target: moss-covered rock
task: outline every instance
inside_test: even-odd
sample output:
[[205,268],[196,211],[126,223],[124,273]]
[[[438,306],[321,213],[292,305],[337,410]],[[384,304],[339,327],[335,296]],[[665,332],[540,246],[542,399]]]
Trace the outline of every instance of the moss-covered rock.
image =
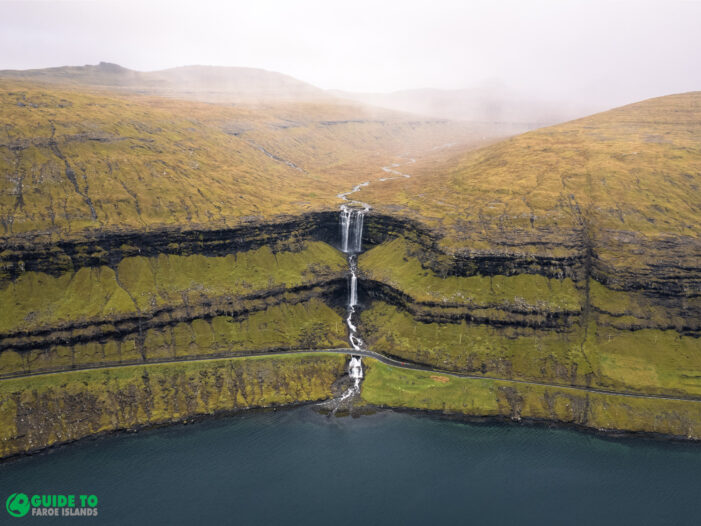
[[340,314],[320,300],[312,297],[309,301],[298,303],[285,302],[239,317],[219,316],[172,323],[107,339],[103,334],[90,341],[64,345],[56,344],[20,351],[9,348],[0,352],[0,377],[94,367],[188,359],[289,350],[341,348],[347,346],[345,324]]
[[0,458],[23,453],[105,432],[134,429],[184,420],[199,416],[258,407],[270,407],[326,399],[332,395],[332,384],[344,374],[346,358],[342,355],[297,354],[289,356],[207,360],[183,363],[136,366],[44,375],[0,382]]
[[682,335],[673,330],[648,329],[635,331],[623,330],[591,323],[585,329],[577,326],[568,331],[561,331],[516,327],[499,327],[462,321],[455,323],[441,323],[417,320],[405,311],[382,302],[376,302],[362,311],[360,325],[367,342],[374,351],[444,370],[501,378],[509,378],[564,385],[589,386],[621,391],[701,397],[701,355],[697,338]]
[[500,380],[461,378],[435,373],[395,368],[370,359],[366,361],[366,376],[362,390],[362,401],[376,406],[436,411],[447,415],[473,417],[498,417],[516,420],[555,421],[602,431],[618,431],[652,433],[691,439],[701,439],[701,402],[637,397],[590,392],[582,390],[553,386],[534,385]]

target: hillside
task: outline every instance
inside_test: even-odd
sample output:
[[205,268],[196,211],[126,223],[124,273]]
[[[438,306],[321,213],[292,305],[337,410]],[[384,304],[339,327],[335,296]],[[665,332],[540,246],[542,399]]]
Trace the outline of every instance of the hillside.
[[[351,383],[345,357],[321,354],[348,347],[351,323],[367,347],[364,384],[357,401],[370,405],[437,411],[454,416],[556,421],[601,430],[653,433],[700,440],[698,416],[701,399],[701,244],[699,240],[701,151],[701,93],[658,98],[496,142],[493,130],[335,102],[305,102],[231,106],[15,80],[0,80],[0,119],[5,123],[0,148],[0,416],[4,455],[12,455],[103,432],[178,421],[198,415],[337,397]],[[362,244],[356,267],[341,250],[340,194],[365,181],[352,196],[373,206],[363,217]],[[357,308],[348,324],[350,272],[357,276]]]
[[[499,415],[516,420],[555,420],[595,429],[623,429],[698,436],[698,399],[701,394],[701,241],[698,237],[701,211],[701,92],[649,100],[561,125],[534,131],[466,154],[446,149],[441,158],[427,159],[396,168],[413,176],[374,183],[361,189],[357,198],[372,204],[378,219],[368,222],[368,239],[378,243],[359,257],[358,266],[367,297],[359,328],[374,351],[439,371],[470,376],[471,380],[442,379],[453,387],[443,389],[434,374],[407,374],[372,364],[363,396],[367,402],[385,406],[431,409],[459,415]],[[587,389],[697,400],[692,402],[662,402],[658,399],[627,400],[607,395],[600,399]]]
[[627,268],[641,270],[648,265],[657,267],[660,272],[684,271],[696,267],[699,250],[699,226],[701,219],[701,194],[698,175],[701,169],[701,93],[695,92],[649,100],[567,123],[527,133],[479,150],[411,167],[413,178],[394,180],[364,188],[359,195],[378,210],[413,219],[435,231],[442,247],[452,253],[475,254],[544,254],[584,243],[606,264],[621,271]]
[[0,236],[8,240],[22,234],[49,234],[57,238],[73,238],[100,231],[153,229],[171,226],[212,229],[285,215],[338,208],[337,194],[381,167],[389,158],[408,149],[420,151],[448,141],[480,142],[484,132],[439,120],[419,120],[399,114],[364,109],[356,105],[305,103],[234,107],[158,98],[97,93],[62,86],[48,89],[37,84],[3,80],[0,84],[0,119],[5,123],[0,148],[1,195],[0,200]]
[[128,93],[144,94],[213,102],[232,103],[252,103],[290,101],[328,101],[333,99],[322,90],[286,75],[254,68],[206,66],[188,66],[150,72],[134,71],[116,64],[102,62],[96,65],[70,66],[30,70],[0,70],[0,78],[44,83],[48,85],[62,84],[67,86],[101,88]]

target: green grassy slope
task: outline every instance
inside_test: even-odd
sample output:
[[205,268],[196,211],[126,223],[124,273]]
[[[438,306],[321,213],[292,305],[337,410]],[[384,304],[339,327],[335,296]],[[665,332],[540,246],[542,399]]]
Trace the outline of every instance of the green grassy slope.
[[362,392],[362,399],[366,402],[378,406],[421,409],[452,415],[479,417],[499,417],[521,420],[557,421],[602,431],[648,432],[694,439],[701,439],[701,403],[659,399],[646,399],[580,391],[570,389],[523,384],[506,381],[459,378],[428,372],[399,369],[368,359],[368,369]]
[[11,347],[0,352],[0,376],[11,377],[38,373],[64,371],[83,368],[206,358],[216,356],[247,355],[272,351],[280,352],[288,350],[341,348],[347,346],[346,326],[341,315],[320,300],[314,298],[307,301],[290,304],[284,303],[270,306],[243,316],[222,315],[205,318],[201,317],[148,328],[147,323],[142,329],[120,334],[111,334],[109,328],[94,329],[85,335],[85,341],[47,343],[40,338],[36,338],[36,348],[17,350]]
[[[561,125],[534,131],[470,153],[447,152],[442,159],[423,160],[404,168],[414,177],[374,184],[361,190],[359,198],[372,204],[376,210],[411,220],[429,233],[422,236],[400,232],[358,257],[361,276],[374,284],[359,323],[366,340],[374,350],[441,369],[491,377],[600,388],[616,391],[698,397],[701,392],[701,317],[701,178],[701,92],[649,100]],[[493,398],[476,413],[454,397],[464,396],[438,384],[416,396],[395,386],[396,375],[385,375],[373,381],[368,377],[368,397],[387,405],[439,409],[476,414],[510,414]],[[621,416],[620,429],[643,429],[654,405],[638,399],[632,404],[641,409],[635,424]],[[567,414],[552,410],[550,416],[540,407],[529,416],[569,421]],[[585,426],[619,427],[615,420],[590,416]],[[380,386],[395,394],[383,399]],[[658,430],[650,420],[647,430]]]
[[[584,234],[600,258],[614,268],[645,269],[656,256],[673,265],[688,266],[699,256],[699,225],[701,221],[701,191],[699,187],[701,168],[701,91],[648,100],[567,123],[527,133],[474,152],[452,156],[440,162],[420,163],[410,168],[415,177],[373,185],[362,190],[358,197],[371,203],[376,209],[415,218],[439,232],[444,246],[449,251],[495,252],[543,252],[539,245],[549,240],[557,240],[571,232]],[[661,249],[662,244],[673,253],[672,258]],[[676,250],[679,244],[689,248]]]
[[106,266],[86,267],[54,277],[40,272],[27,272],[0,290],[0,303],[4,307],[0,327],[0,334],[103,320],[115,320],[128,315],[152,315],[166,307],[195,307],[206,301],[211,303],[220,298],[235,298],[260,294],[275,288],[287,289],[304,285],[312,285],[326,279],[343,278],[347,263],[340,253],[327,244],[314,242],[295,252],[287,251],[274,254],[268,246],[223,257],[161,255],[155,258],[137,256],[123,259],[114,269]]
[[121,95],[1,79],[0,84],[0,174],[0,236],[8,238],[25,233],[51,233],[56,238],[80,237],[89,231],[152,229],[165,226],[212,229],[314,210],[334,210],[338,205],[336,194],[368,176],[368,171],[377,170],[390,157],[412,147],[428,148],[449,140],[474,140],[475,133],[460,126],[437,121],[422,121],[389,112],[372,113],[357,106],[326,103],[306,103],[245,107]]
[[[231,399],[221,405],[193,402],[190,391],[210,393],[211,372],[188,362],[158,369],[159,389],[190,371],[176,412],[161,407],[159,418],[148,417],[152,402],[137,397],[141,370],[148,362],[233,355],[260,351],[337,347],[347,341],[341,302],[348,268],[344,255],[322,241],[334,236],[338,194],[365,180],[374,181],[357,195],[375,208],[366,218],[367,251],[358,258],[363,306],[357,325],[371,349],[445,370],[485,376],[484,380],[435,379],[422,373],[402,372],[371,362],[362,397],[374,404],[486,415],[562,420],[592,427],[651,431],[699,438],[696,410],[670,401],[594,396],[562,390],[568,385],[656,395],[700,396],[701,251],[699,242],[701,150],[701,95],[697,93],[660,98],[527,134],[470,153],[465,146],[433,149],[449,142],[478,140],[474,129],[333,103],[226,106],[0,80],[0,308],[0,376],[122,364],[108,375],[130,377],[118,386],[92,372],[64,378],[83,378],[43,390],[42,382],[64,381],[63,374],[0,380],[0,413],[8,426],[36,413],[44,433],[28,444],[18,427],[10,453],[104,430],[146,424],[231,407]],[[328,390],[279,390],[275,368],[285,366],[272,358],[267,366],[239,371],[236,382],[276,387],[279,401],[318,399]],[[112,423],[94,420],[87,429],[79,416],[57,434],[55,395],[65,402],[73,393]],[[380,167],[415,154],[419,161],[401,169],[415,176],[382,182]],[[129,397],[118,411],[138,411],[134,418],[119,420],[111,400]],[[511,379],[553,384],[552,388],[516,385]]]
[[161,254],[156,257],[128,256],[114,266],[84,267],[54,276],[41,272],[27,272],[0,287],[0,303],[3,309],[0,319],[0,375],[68,369],[79,366],[142,362],[206,355],[306,348],[325,348],[345,346],[346,328],[340,313],[324,303],[333,283],[344,283],[348,263],[339,251],[322,242],[302,242],[291,246],[278,245],[274,253],[268,245],[223,256]]
[[438,369],[497,378],[519,379],[562,385],[571,385],[640,393],[701,397],[701,355],[697,338],[682,335],[673,330],[643,329],[635,331],[621,330],[593,321],[585,329],[578,324],[565,330],[552,330],[495,325],[488,323],[472,323],[464,320],[455,322],[440,322],[415,319],[407,312],[382,302],[375,302],[361,313],[361,328],[371,348],[377,352],[393,355],[405,360],[430,365]]

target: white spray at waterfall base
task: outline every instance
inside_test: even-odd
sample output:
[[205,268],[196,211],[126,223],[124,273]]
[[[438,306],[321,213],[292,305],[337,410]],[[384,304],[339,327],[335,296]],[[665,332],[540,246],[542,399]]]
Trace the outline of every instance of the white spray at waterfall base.
[[355,391],[358,391],[360,387],[360,383],[363,377],[363,371],[361,359],[360,357],[353,356],[350,361],[349,366],[349,375],[354,381],[354,385],[353,387]]

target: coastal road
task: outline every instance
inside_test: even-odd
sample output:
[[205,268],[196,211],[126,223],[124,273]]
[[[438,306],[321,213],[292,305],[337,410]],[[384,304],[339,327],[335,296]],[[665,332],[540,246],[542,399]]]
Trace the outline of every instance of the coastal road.
[[294,354],[342,354],[372,358],[377,360],[387,365],[404,369],[421,371],[453,377],[480,380],[491,380],[576,391],[581,392],[621,396],[634,398],[672,400],[701,403],[701,398],[659,394],[646,394],[616,391],[589,387],[556,384],[534,381],[477,375],[444,370],[421,364],[405,361],[369,350],[357,350],[349,348],[333,348],[331,349],[303,349],[282,351],[278,350],[256,352],[222,353],[214,355],[198,356],[192,356],[144,362],[124,362],[97,366],[77,367],[69,370],[51,371],[41,371],[30,373],[22,373],[3,376],[0,380],[15,379],[52,374],[56,374],[144,365],[151,365],[197,361],[208,361],[232,358],[237,358],[261,356],[280,356]]

